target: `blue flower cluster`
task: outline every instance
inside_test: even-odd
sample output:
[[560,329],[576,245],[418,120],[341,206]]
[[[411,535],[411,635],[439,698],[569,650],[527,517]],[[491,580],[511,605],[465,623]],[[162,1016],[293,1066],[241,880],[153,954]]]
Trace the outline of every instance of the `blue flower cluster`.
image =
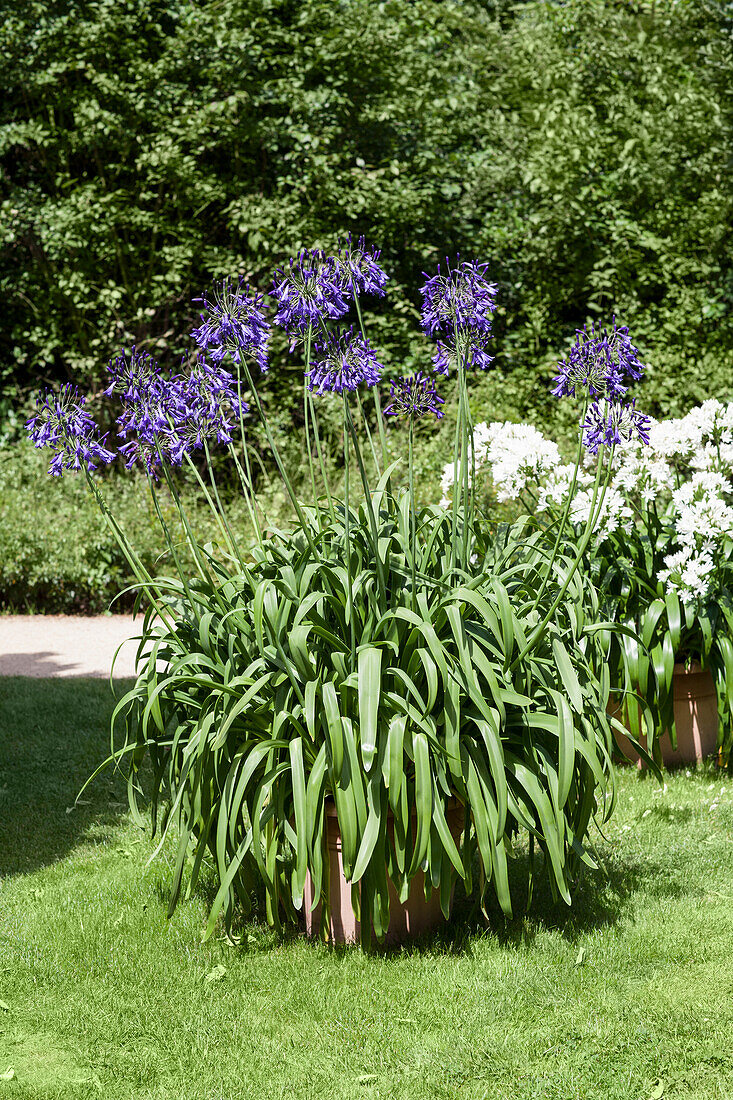
[[638,438],[645,444],[649,444],[650,417],[636,410],[634,400],[629,403],[594,402],[589,408],[582,427],[584,445],[590,453],[595,455],[602,445],[611,446]]
[[355,334],[352,326],[344,332],[329,332],[323,341],[315,345],[319,357],[309,365],[308,386],[311,391],[320,394],[327,392],[342,393],[346,391],[355,391],[362,382],[370,387],[378,383],[383,368],[377,359],[376,353],[365,337]]
[[206,293],[194,301],[202,304],[201,325],[193,329],[191,334],[199,348],[214,363],[220,363],[229,355],[235,363],[241,363],[246,356],[252,358],[264,374],[268,367],[267,349],[271,326],[265,317],[263,295],[249,293],[249,287],[240,279],[236,287],[230,279],[215,283],[209,297]]
[[422,326],[429,335],[437,337],[437,348],[433,359],[437,373],[445,374],[460,362],[486,370],[493,360],[487,350],[491,338],[492,316],[496,308],[497,285],[487,279],[487,265],[472,261],[462,261],[458,258],[457,266],[452,268],[446,259],[446,274],[442,273],[439,265],[437,275],[425,276],[427,280],[422,289]]
[[[139,463],[151,475],[164,461],[179,466],[186,455],[201,447],[210,440],[226,444],[231,442],[240,411],[237,383],[231,374],[220,366],[208,364],[202,356],[187,373],[166,377],[149,354],[133,348],[129,356],[123,354],[110,363],[111,383],[105,392],[120,399],[123,409],[117,420],[119,436],[129,440],[119,448],[127,469]],[[241,413],[248,411],[248,406],[241,402]]]
[[559,373],[554,379],[556,385],[552,391],[555,396],[575,395],[577,389],[586,389],[592,398],[606,398],[612,402],[620,399],[626,394],[629,381],[639,381],[645,369],[639,358],[639,352],[630,340],[628,327],[617,327],[614,320],[611,331],[594,326],[576,331],[576,339],[567,359],[559,363]]
[[58,394],[48,390],[37,396],[35,414],[26,421],[26,429],[37,448],[50,448],[53,452],[49,467],[49,473],[55,476],[61,476],[64,470],[79,471],[84,465],[90,470],[96,469],[100,463],[109,464],[115,457],[115,453],[105,447],[106,436],[100,438],[98,426],[84,408],[86,398],[80,395],[77,387],[67,382]]
[[290,261],[288,268],[276,270],[272,293],[277,303],[275,323],[284,328],[290,337],[292,348],[304,335],[310,326],[315,327],[323,324],[327,319],[338,320],[348,312],[348,304],[335,260],[320,250],[304,250]]
[[412,376],[401,378],[391,384],[390,404],[384,410],[385,415],[400,415],[413,418],[429,413],[435,415],[437,419],[441,419],[444,414],[440,407],[445,402],[437,393],[433,379],[424,375],[422,371]]
[[288,265],[275,273],[272,294],[276,302],[275,323],[285,329],[291,339],[291,349],[303,338],[309,329],[318,333],[325,332],[327,322],[343,318],[348,312],[350,302],[357,296],[368,294],[383,296],[387,275],[378,263],[380,251],[367,249],[363,237],[354,245],[349,237],[334,256],[328,255],[323,250],[302,250]]
[[557,397],[575,396],[577,390],[585,391],[592,400],[583,425],[583,443],[592,454],[596,454],[601,445],[611,446],[637,437],[647,444],[649,418],[637,411],[634,402],[626,404],[623,400],[631,383],[640,380],[645,368],[639,357],[638,349],[632,344],[627,326],[617,327],[614,317],[610,330],[594,326],[577,330],[575,342],[566,360],[560,362],[552,393]]
[[354,245],[350,234],[344,244],[339,247],[338,254],[334,259],[344,291],[352,295],[370,295],[384,297],[388,276],[378,262],[381,255],[381,250],[367,249],[364,236],[361,236]]

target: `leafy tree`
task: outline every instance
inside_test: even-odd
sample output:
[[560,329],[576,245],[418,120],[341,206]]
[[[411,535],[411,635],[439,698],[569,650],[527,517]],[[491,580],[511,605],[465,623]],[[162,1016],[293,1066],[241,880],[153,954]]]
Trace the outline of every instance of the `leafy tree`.
[[[237,271],[259,284],[299,246],[331,245],[349,229],[380,243],[393,276],[390,311],[377,314],[374,336],[381,349],[411,370],[425,353],[414,321],[420,271],[459,249],[488,258],[502,287],[496,346],[504,402],[521,416],[548,416],[546,377],[579,323],[614,310],[633,330],[651,365],[644,402],[671,415],[710,392],[731,394],[733,379],[731,224],[730,5],[688,0],[527,2],[435,0],[53,0],[17,0],[0,29],[0,285],[4,306],[0,329],[0,390],[9,400],[47,378],[75,376],[98,390],[106,361],[120,344],[144,344],[174,366],[183,349],[180,337],[196,314],[190,299],[214,276]],[[270,400],[289,421],[293,366],[270,374]],[[284,343],[278,343],[274,358],[285,366]]]

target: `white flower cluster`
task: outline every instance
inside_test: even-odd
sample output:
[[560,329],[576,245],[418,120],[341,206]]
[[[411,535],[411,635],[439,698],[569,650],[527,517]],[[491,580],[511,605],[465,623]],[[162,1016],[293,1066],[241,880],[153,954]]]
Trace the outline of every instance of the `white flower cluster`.
[[[482,423],[474,427],[473,444],[476,471],[489,466],[501,500],[516,499],[529,485],[538,484],[560,464],[560,453],[556,444],[546,439],[537,429],[530,425],[495,422],[490,424]],[[454,483],[454,463],[448,463],[444,468],[441,480],[443,504],[447,503],[449,493]]]
[[[726,540],[733,540],[733,404],[724,405],[711,399],[681,418],[651,422],[648,447],[639,441],[619,445],[615,451],[613,475],[595,531],[600,540],[631,523],[642,524],[651,511],[669,521],[669,551],[659,580],[688,600],[703,599],[715,584],[716,569]],[[491,474],[499,500],[517,499],[526,493],[538,512],[564,505],[571,488],[574,467],[561,462],[558,446],[529,424],[497,423],[477,425],[474,434],[476,471],[486,469]],[[587,465],[579,470],[570,511],[571,522],[581,526],[589,519],[592,496],[592,479],[588,468],[596,461],[587,455]],[[446,465],[441,482],[444,504],[454,484],[453,463]]]

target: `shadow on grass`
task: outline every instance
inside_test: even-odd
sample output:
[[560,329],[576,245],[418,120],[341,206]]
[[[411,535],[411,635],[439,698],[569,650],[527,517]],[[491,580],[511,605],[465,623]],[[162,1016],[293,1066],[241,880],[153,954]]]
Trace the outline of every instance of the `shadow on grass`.
[[[115,703],[108,681],[88,678],[62,679],[40,679],[16,677],[0,679],[0,876],[30,872],[61,859],[81,842],[92,826],[112,826],[127,810],[126,793],[122,776],[109,768],[90,785],[79,804],[74,803],[84,783],[109,753],[109,722]],[[119,699],[131,682],[119,680],[114,688]]]
[[[654,897],[676,898],[683,889],[665,873],[665,867],[650,856],[637,860],[609,845],[599,852],[604,865],[595,869],[583,868],[572,890],[572,906],[553,898],[540,854],[536,858],[532,904],[527,908],[527,882],[528,856],[520,853],[510,864],[510,883],[514,912],[513,919],[506,919],[490,890],[486,903],[486,916],[481,911],[477,889],[468,897],[458,882],[450,920],[431,932],[403,946],[373,945],[373,952],[389,957],[402,953],[471,955],[473,939],[489,934],[510,951],[532,942],[542,931],[555,930],[571,943],[590,930],[614,926],[629,916],[631,898],[639,891]],[[294,925],[283,922],[282,935],[278,935],[265,924],[264,890],[256,888],[251,892],[252,912],[246,916],[238,905],[235,910],[232,932],[239,941],[242,952],[253,953],[270,950],[277,943],[291,942],[305,936],[303,924]],[[209,908],[213,902],[218,888],[213,875],[203,874],[193,893]],[[168,892],[160,886],[159,896],[162,903],[168,904]],[[339,955],[352,947],[336,946],[333,950]]]
[[628,914],[630,898],[639,890],[661,889],[669,897],[679,895],[680,887],[664,878],[662,867],[652,859],[637,860],[605,848],[601,854],[603,866],[593,870],[584,867],[574,886],[571,906],[553,897],[541,857],[536,858],[532,903],[527,907],[527,882],[528,856],[520,855],[510,864],[510,884],[514,916],[510,919],[504,916],[494,895],[490,891],[486,900],[486,916],[481,911],[477,890],[468,897],[458,887],[450,920],[429,938],[413,945],[410,950],[459,954],[471,953],[471,938],[483,935],[493,936],[504,946],[511,949],[530,943],[543,931],[555,930],[572,943],[581,935],[592,930],[617,925]]

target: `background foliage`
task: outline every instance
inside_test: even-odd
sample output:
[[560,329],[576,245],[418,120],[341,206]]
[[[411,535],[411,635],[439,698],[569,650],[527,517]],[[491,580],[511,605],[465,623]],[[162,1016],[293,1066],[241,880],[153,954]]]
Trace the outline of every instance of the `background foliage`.
[[[175,367],[195,311],[190,299],[214,276],[238,271],[266,289],[272,268],[301,246],[330,245],[345,231],[363,232],[381,245],[392,280],[387,306],[370,321],[370,332],[391,369],[405,373],[428,361],[415,307],[422,271],[457,250],[488,259],[500,287],[495,370],[476,380],[472,402],[476,418],[540,421],[560,439],[569,427],[547,390],[553,362],[567,348],[575,326],[613,311],[633,332],[648,364],[643,404],[654,415],[678,415],[707,396],[733,397],[733,275],[731,265],[732,5],[714,0],[578,0],[514,3],[507,0],[79,0],[16,0],[0,28],[0,415],[0,446],[17,435],[28,394],[42,382],[73,378],[99,394],[108,357],[134,340]],[[264,392],[268,413],[298,466],[300,370],[279,341]],[[423,433],[416,457],[427,488],[446,460],[443,433]],[[59,553],[52,513],[36,524],[36,555]]]
[[40,375],[99,380],[105,361],[121,341],[147,344],[175,364],[192,310],[189,298],[214,275],[238,270],[263,285],[272,267],[302,245],[329,244],[350,228],[383,245],[386,265],[394,274],[389,313],[382,316],[377,340],[412,366],[421,353],[413,306],[423,267],[458,249],[487,258],[502,286],[497,363],[521,415],[543,414],[548,364],[586,317],[614,311],[631,325],[652,366],[644,401],[669,416],[708,393],[730,392],[733,373],[731,306],[731,41],[727,5],[686,0],[530,2],[286,0],[19,0],[0,31],[0,157],[2,197],[0,284],[5,304],[0,350],[5,394],[36,384]]

